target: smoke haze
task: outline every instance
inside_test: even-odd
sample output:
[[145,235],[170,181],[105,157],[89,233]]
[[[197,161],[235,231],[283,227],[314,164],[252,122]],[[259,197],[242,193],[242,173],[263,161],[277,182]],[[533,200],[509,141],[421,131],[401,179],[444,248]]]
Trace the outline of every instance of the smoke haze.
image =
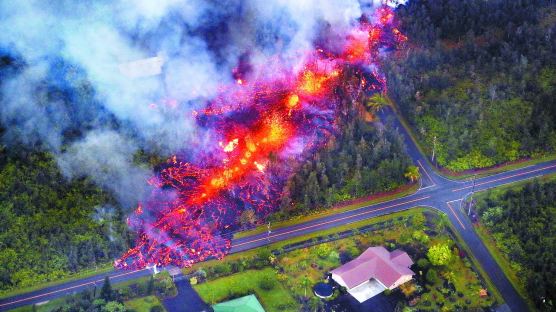
[[[273,70],[272,63],[277,60],[294,68],[304,63],[297,52],[312,48],[321,28],[328,26],[340,31],[349,27],[367,10],[371,10],[378,1],[336,0],[208,1],[196,0],[180,1],[176,0],[60,1],[0,1],[0,53],[13,59],[17,69],[1,71],[0,123],[7,129],[2,140],[8,145],[17,143],[45,148],[53,152],[64,175],[68,178],[88,176],[100,186],[113,192],[125,207],[133,206],[146,190],[146,181],[151,172],[134,164],[133,155],[140,150],[169,155],[192,146],[201,146],[205,133],[195,125],[192,113],[221,91],[221,86],[236,80],[232,73],[244,57],[250,65],[244,75],[260,75],[262,71]],[[164,61],[161,75],[133,78],[122,75],[118,68],[122,64],[159,55]]]

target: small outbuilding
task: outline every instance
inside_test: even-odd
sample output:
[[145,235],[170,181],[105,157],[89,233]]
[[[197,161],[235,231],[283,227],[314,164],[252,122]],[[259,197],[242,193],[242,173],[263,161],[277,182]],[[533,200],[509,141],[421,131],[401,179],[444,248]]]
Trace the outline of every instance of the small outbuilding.
[[215,312],[265,312],[262,306],[258,300],[255,295],[251,294],[251,295],[246,296],[213,305],[212,307]]

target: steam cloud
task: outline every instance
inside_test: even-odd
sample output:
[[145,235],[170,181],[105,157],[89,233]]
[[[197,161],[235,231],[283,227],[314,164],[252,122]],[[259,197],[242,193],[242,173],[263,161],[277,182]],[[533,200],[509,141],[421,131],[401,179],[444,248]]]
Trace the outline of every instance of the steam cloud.
[[[21,143],[31,146],[39,145],[53,152],[64,175],[68,177],[89,176],[99,185],[114,192],[124,206],[132,206],[139,200],[150,172],[133,164],[133,156],[139,149],[168,155],[187,148],[194,141],[198,147],[205,134],[194,125],[192,113],[218,92],[220,86],[233,81],[232,71],[247,54],[251,69],[250,76],[273,70],[272,62],[277,57],[295,67],[303,63],[296,51],[312,48],[320,29],[328,25],[340,30],[349,27],[367,10],[371,10],[380,1],[334,0],[293,0],[245,1],[187,0],[47,1],[21,0],[0,2],[0,54],[11,56],[17,68],[1,70],[0,122],[6,129],[2,139],[7,144]],[[165,60],[161,75],[132,79],[118,72],[118,64],[159,56]],[[52,86],[61,91],[52,93]]]

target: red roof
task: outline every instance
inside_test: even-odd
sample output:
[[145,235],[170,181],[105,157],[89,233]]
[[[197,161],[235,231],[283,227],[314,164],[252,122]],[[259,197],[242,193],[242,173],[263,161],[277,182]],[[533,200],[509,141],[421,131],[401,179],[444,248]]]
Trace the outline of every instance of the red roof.
[[373,278],[377,280],[385,286],[389,288],[398,280],[403,276],[408,275],[414,275],[414,272],[409,269],[413,262],[406,252],[398,249],[390,253],[385,247],[370,247],[355,259],[330,272],[339,276],[346,284],[350,289],[363,283]]

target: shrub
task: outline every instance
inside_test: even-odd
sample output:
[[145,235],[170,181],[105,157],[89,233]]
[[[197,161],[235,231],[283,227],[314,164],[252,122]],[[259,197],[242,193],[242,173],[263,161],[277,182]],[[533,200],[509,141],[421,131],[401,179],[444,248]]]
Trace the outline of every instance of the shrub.
[[331,251],[332,251],[330,246],[327,244],[321,244],[316,248],[316,252],[319,258],[324,259],[326,259],[329,255]]
[[346,249],[348,250],[346,250],[350,258],[352,258],[352,259],[358,256],[361,252],[356,246],[351,246]]
[[333,250],[334,251],[331,251],[328,257],[330,260],[335,261],[339,261],[340,257],[338,252]]
[[162,312],[164,311],[163,307],[159,305],[156,305],[150,308],[150,312]]
[[428,243],[430,239],[428,235],[423,232],[422,230],[417,230],[419,231],[414,231],[412,235],[413,239],[423,244],[424,244]]
[[417,261],[417,266],[422,269],[427,269],[429,267],[430,263],[426,258],[422,258]]
[[264,290],[271,290],[275,287],[276,283],[275,279],[272,276],[266,275],[259,280],[259,287]]
[[231,266],[227,263],[221,263],[223,264],[216,265],[214,268],[214,273],[218,274],[220,276],[224,276],[230,274],[232,270],[231,271]]
[[198,282],[197,277],[191,277],[190,280],[189,279],[191,285],[196,285]]
[[452,252],[447,244],[438,244],[433,246],[432,246],[427,253],[427,256],[431,263],[432,264],[436,266],[440,266],[447,265],[451,261],[453,256]]
[[434,284],[439,280],[438,275],[435,269],[430,268],[432,269],[429,269],[426,275],[426,279],[430,284]]

